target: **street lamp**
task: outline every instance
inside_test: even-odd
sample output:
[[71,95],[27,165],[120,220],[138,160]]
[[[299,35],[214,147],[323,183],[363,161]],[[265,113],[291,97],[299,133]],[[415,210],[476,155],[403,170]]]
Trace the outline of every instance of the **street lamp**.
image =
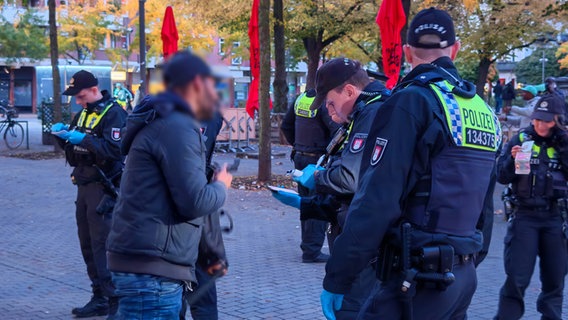
[[538,60],[542,63],[542,81],[544,84],[545,78],[545,65],[548,60],[549,59],[545,58],[545,49],[543,46],[542,54],[542,58]]

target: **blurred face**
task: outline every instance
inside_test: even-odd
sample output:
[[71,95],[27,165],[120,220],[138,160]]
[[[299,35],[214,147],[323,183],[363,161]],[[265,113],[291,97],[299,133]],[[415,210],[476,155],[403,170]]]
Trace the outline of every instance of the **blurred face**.
[[197,120],[207,120],[212,118],[216,110],[219,99],[215,84],[215,80],[211,77],[201,77],[199,76],[187,86],[182,95],[185,101],[189,104],[191,109]]
[[353,111],[355,103],[360,93],[360,90],[351,84],[347,84],[342,88],[338,90],[334,89],[329,92],[326,97],[326,107],[331,118],[333,122],[340,124],[344,124],[349,122],[349,116]]
[[84,89],[74,96],[75,98],[76,103],[84,108],[87,108],[87,104],[96,102],[101,99],[101,95],[97,87],[94,87],[90,88]]
[[534,119],[536,120],[532,120],[533,125],[536,133],[540,136],[543,137],[547,137],[551,135],[552,133],[552,128],[556,125],[555,121],[548,121],[550,122]]
[[530,100],[534,98],[534,95],[531,93],[527,91],[523,91],[523,96],[522,96],[524,100]]

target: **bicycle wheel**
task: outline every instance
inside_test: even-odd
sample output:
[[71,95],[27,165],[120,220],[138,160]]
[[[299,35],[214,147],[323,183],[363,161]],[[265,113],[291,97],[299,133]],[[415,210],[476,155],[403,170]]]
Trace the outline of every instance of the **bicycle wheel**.
[[20,123],[15,122],[11,122],[6,128],[4,132],[4,139],[6,146],[10,149],[15,149],[21,146],[24,140],[24,130]]

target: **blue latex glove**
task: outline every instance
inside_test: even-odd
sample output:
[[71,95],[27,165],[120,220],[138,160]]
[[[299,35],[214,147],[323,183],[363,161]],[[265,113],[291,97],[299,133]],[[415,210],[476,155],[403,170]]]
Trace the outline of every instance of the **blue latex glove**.
[[316,167],[316,165],[312,164],[309,165],[301,171],[304,173],[302,175],[298,177],[294,177],[293,180],[305,187],[311,190],[315,189],[315,172],[317,171],[321,171],[325,170],[324,168],[320,167]]
[[87,134],[82,133],[78,131],[71,131],[66,139],[67,140],[71,143],[75,145],[80,144],[86,135]]
[[57,123],[53,125],[52,124],[51,131],[54,132],[67,131],[69,130],[69,126],[62,123]]
[[273,197],[280,201],[280,202],[284,204],[295,208],[300,209],[301,197],[297,194],[292,193],[278,190],[280,191],[272,192]]
[[335,311],[337,311],[341,309],[342,304],[344,296],[343,294],[338,294],[332,293],[324,289],[321,294],[320,298],[322,309],[324,315],[327,320],[334,320],[336,319],[335,315]]

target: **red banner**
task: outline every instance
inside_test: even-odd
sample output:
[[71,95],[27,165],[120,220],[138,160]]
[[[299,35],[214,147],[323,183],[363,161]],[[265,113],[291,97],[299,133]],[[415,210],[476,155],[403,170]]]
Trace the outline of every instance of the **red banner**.
[[386,84],[387,89],[391,89],[396,86],[399,78],[402,60],[402,48],[401,31],[406,23],[406,17],[401,0],[383,0],[376,18],[376,22],[380,29],[382,45],[382,51],[383,67],[385,75],[389,78]]
[[163,43],[163,53],[164,59],[173,54],[178,51],[178,43],[179,37],[173,12],[172,7],[168,6],[166,9],[165,13],[161,32],[161,36]]
[[250,84],[248,98],[246,105],[246,110],[250,117],[254,119],[254,113],[259,107],[259,88],[260,64],[260,51],[259,34],[258,13],[260,0],[253,0],[253,4],[252,7],[248,33],[250,41],[250,68],[252,77],[252,81]]

